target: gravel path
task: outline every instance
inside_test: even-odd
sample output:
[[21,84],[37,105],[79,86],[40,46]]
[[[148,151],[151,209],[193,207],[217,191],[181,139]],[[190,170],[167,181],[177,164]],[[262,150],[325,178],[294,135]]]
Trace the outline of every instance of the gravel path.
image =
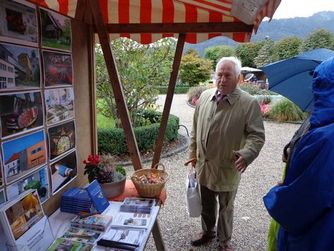
[[[281,159],[282,150],[284,146],[290,139],[299,126],[298,124],[279,123],[271,122],[265,122],[266,138],[265,144],[258,158],[248,167],[247,171],[243,174],[235,203],[234,224],[232,243],[236,251],[259,251],[266,250],[266,238],[269,221],[269,217],[263,205],[262,198],[271,187],[276,184],[280,178],[283,165]],[[188,157],[188,150],[170,157],[160,160],[166,166],[169,177],[167,184],[168,198],[159,215],[159,220],[161,231],[167,250],[217,250],[217,242],[213,241],[209,244],[203,247],[195,248],[190,245],[190,240],[198,235],[201,230],[200,218],[192,218],[188,217],[185,203],[185,180],[188,169],[182,165]],[[174,95],[171,112],[180,118],[180,124],[185,125],[190,133],[194,109],[186,104],[186,95]],[[152,237],[151,236],[145,250],[156,250]],[[162,109],[165,99],[165,95],[160,95],[158,102]],[[186,134],[185,128],[180,128],[179,133]]]

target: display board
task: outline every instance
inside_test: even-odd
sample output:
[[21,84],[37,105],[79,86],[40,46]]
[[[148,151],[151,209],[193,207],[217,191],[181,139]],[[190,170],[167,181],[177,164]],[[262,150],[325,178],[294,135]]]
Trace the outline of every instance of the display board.
[[73,65],[72,58],[71,20],[57,13],[44,9],[25,1],[1,0],[0,13],[0,118],[1,122],[0,139],[1,154],[0,163],[0,204],[10,201],[28,189],[36,189],[43,204],[56,193],[60,191],[77,176],[77,149]]

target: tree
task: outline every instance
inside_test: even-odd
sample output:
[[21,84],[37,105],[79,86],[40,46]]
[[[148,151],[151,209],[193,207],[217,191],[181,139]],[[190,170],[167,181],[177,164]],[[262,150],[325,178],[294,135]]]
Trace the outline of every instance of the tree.
[[[120,38],[112,41],[111,45],[113,50],[126,101],[132,122],[136,126],[141,125],[141,117],[137,115],[143,110],[153,107],[156,101],[158,95],[158,91],[157,87],[163,84],[167,84],[170,76],[171,68],[176,44],[174,39],[167,38],[150,45],[142,45],[132,40],[124,38]],[[111,87],[109,83],[109,78],[103,56],[101,48],[98,44],[95,49],[96,57],[97,83],[97,97],[98,99],[97,108],[104,116],[114,118],[116,122],[116,126],[120,126],[119,117],[117,113],[116,105]]]
[[182,57],[181,61],[180,70],[180,78],[182,83],[186,83],[191,86],[195,86],[202,82],[206,81],[206,80],[210,79],[211,73],[211,61],[207,59],[202,59],[196,51],[192,49],[189,49]]
[[326,48],[334,50],[334,34],[324,29],[320,29],[311,33],[304,41],[302,48],[303,51],[307,51],[312,50],[318,48]]
[[223,46],[215,46],[205,49],[205,58],[210,60],[212,64],[212,68],[215,69],[216,65],[220,58],[225,57],[234,56],[235,54],[235,52],[233,48],[229,46],[225,45],[221,45]]
[[274,53],[273,57],[275,60],[276,61],[290,58],[297,55],[301,52],[302,42],[303,44],[302,40],[296,37],[288,37],[283,39],[282,39],[275,43],[274,48]]
[[262,47],[264,43],[263,41],[255,43],[250,43],[240,44],[236,47],[235,51],[236,55],[241,61],[243,66],[254,67],[256,67],[254,60],[257,55],[259,51]]
[[257,56],[255,57],[254,61],[255,63],[257,68],[259,68],[267,64],[274,62],[273,55],[273,51],[274,43],[272,39],[268,38],[266,38],[263,45],[259,51]]

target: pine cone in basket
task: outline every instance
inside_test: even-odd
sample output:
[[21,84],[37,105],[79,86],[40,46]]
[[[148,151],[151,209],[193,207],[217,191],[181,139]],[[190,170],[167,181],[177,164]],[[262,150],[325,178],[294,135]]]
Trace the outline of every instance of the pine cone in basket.
[[138,177],[135,177],[138,181],[144,184],[154,184],[163,183],[165,181],[163,177],[162,177],[157,174],[153,173],[148,173],[150,174],[144,174]]

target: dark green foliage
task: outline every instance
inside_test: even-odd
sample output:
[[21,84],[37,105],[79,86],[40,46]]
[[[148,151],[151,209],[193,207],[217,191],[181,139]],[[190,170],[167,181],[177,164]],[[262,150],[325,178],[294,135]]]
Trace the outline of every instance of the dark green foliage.
[[274,48],[274,41],[268,37],[269,38],[266,38],[263,45],[260,50],[259,50],[257,55],[254,60],[254,62],[257,68],[263,67],[265,65],[274,62],[273,54]]
[[238,45],[235,50],[236,54],[236,55],[241,61],[243,66],[254,67],[256,67],[254,60],[257,55],[259,51],[262,47],[264,43],[263,41],[255,43],[250,43],[242,44]]
[[313,32],[304,40],[303,47],[303,51],[307,51],[312,50],[318,48],[325,48],[334,50],[334,34],[324,29],[320,29]]
[[300,38],[294,37],[289,37],[282,39],[274,44],[274,54],[273,56],[276,62],[277,61],[287,59],[297,55],[301,52],[302,41]]
[[220,58],[225,57],[235,56],[235,51],[232,47],[225,45],[221,45],[219,46],[215,46],[205,49],[205,58],[210,60],[212,64],[212,69],[215,70],[216,65]]
[[[190,87],[185,85],[180,85],[182,86],[176,86],[174,90],[174,94],[183,94],[187,93]],[[166,86],[161,86],[157,88],[159,90],[159,94],[167,94],[168,87]]]
[[[126,143],[123,129],[119,128],[115,128],[111,129],[98,129],[98,150],[100,154],[122,155],[128,153],[127,145]],[[145,126],[134,128],[135,135],[140,152],[142,152],[153,149],[159,132],[161,114],[157,112],[151,111],[145,111],[145,116],[152,119],[152,124]],[[171,114],[169,117],[165,134],[165,141],[170,142],[177,139],[178,135],[179,122],[179,118]]]
[[200,58],[197,52],[193,50],[190,50],[182,57],[181,62],[179,75],[182,83],[191,86],[195,86],[209,79],[210,79],[211,73],[211,61],[207,59],[204,59]]

